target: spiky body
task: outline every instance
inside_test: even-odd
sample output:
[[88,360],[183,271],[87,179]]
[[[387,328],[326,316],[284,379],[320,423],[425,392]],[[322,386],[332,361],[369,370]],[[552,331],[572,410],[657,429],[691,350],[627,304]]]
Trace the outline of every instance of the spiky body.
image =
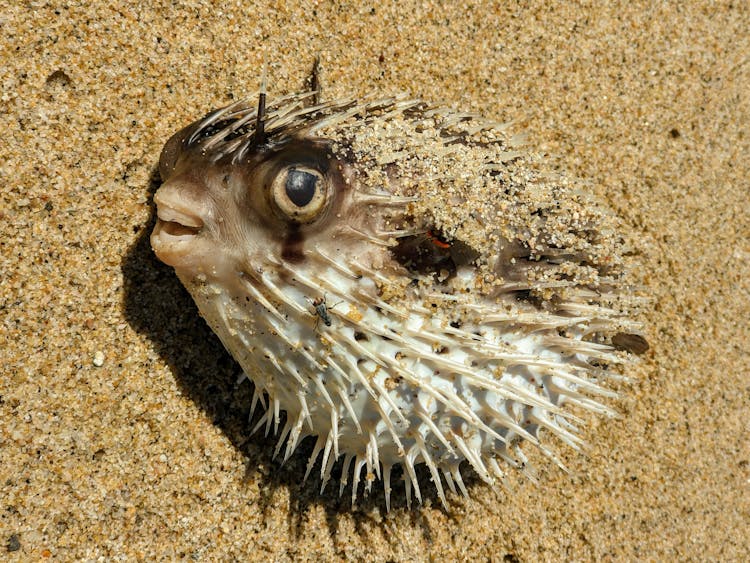
[[600,385],[606,368],[625,359],[605,339],[628,325],[621,313],[622,265],[611,217],[562,180],[538,174],[535,157],[522,154],[505,126],[410,100],[339,101],[308,107],[302,95],[286,97],[269,106],[262,140],[255,133],[256,111],[243,101],[213,113],[176,134],[165,146],[160,165],[164,183],[155,196],[159,219],[151,240],[156,254],[174,268],[206,320],[255,384],[254,408],[261,401],[266,409],[257,426],[277,429],[281,410],[287,413],[277,448],[287,459],[304,436],[318,436],[307,473],[322,453],[321,471],[324,487],[336,459],[343,455],[342,491],[351,474],[353,503],[363,478],[368,492],[376,477],[383,480],[389,506],[391,467],[402,464],[407,494],[422,500],[414,465],[425,463],[444,504],[443,482],[466,493],[458,467],[465,460],[489,484],[503,476],[502,463],[526,469],[520,442],[531,441],[555,459],[549,444],[538,439],[542,428],[576,449],[581,443],[565,404],[604,414],[612,413],[598,398],[614,395]]

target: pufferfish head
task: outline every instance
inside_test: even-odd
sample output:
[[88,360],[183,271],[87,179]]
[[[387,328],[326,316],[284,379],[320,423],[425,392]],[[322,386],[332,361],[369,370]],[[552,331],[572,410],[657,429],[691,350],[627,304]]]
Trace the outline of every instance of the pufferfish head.
[[248,146],[240,159],[222,144],[211,151],[210,142],[222,124],[236,125],[237,116],[230,114],[228,121],[208,126],[191,126],[174,135],[163,151],[160,163],[160,172],[165,182],[154,198],[158,208],[158,223],[151,240],[158,257],[185,275],[212,277],[230,275],[239,267],[262,268],[268,257],[296,262],[304,261],[304,247],[320,245],[331,246],[332,241],[345,238],[347,223],[364,223],[364,208],[355,204],[351,188],[352,170],[332,153],[330,140],[300,137],[266,138],[261,146]]
[[339,456],[344,458],[340,492],[347,485],[351,469],[353,503],[363,474],[366,492],[377,478],[382,479],[389,508],[391,467],[402,467],[407,501],[421,495],[415,465],[425,463],[442,502],[446,503],[443,486],[466,493],[458,466],[465,462],[488,484],[504,477],[503,463],[529,472],[520,444],[528,441],[559,464],[544,432],[577,449],[581,444],[572,410],[613,414],[599,399],[614,396],[602,384],[610,367],[628,361],[616,348],[644,349],[645,341],[631,330],[638,327],[628,319],[621,244],[614,218],[564,179],[539,174],[506,125],[407,99],[341,100],[310,106],[305,95],[289,95],[266,108],[264,94],[258,110],[243,101],[214,112],[175,134],[163,149],[159,165],[163,183],[154,196],[158,219],[150,240],[157,257],[173,267],[206,320],[255,385],[254,403],[267,408],[255,427],[280,428],[277,454],[286,443],[285,460],[305,436],[317,437],[307,473],[322,453],[320,472],[324,487]]

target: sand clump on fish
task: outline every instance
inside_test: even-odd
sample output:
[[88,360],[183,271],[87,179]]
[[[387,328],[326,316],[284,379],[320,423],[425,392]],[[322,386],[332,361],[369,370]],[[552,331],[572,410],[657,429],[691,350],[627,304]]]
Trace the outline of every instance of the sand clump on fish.
[[286,460],[305,436],[317,438],[306,470],[309,475],[318,459],[324,488],[334,463],[343,456],[340,492],[351,482],[352,501],[381,479],[390,510],[391,468],[401,465],[407,501],[422,497],[415,466],[425,463],[440,500],[447,506],[445,488],[467,494],[460,470],[465,461],[482,480],[494,485],[510,466],[531,474],[521,444],[528,441],[555,461],[554,439],[577,449],[583,444],[578,428],[584,411],[612,416],[607,378],[618,377],[618,367],[648,347],[629,317],[636,301],[628,283],[617,219],[566,177],[542,172],[540,157],[525,150],[509,126],[402,97],[311,103],[312,94],[291,94],[267,105],[264,92],[258,100],[234,102],[181,130],[168,141],[159,160],[163,184],[155,195],[158,218],[151,240],[156,255],[174,268],[204,318],[255,385],[252,410],[260,403],[265,410],[255,428],[280,429],[277,451]]

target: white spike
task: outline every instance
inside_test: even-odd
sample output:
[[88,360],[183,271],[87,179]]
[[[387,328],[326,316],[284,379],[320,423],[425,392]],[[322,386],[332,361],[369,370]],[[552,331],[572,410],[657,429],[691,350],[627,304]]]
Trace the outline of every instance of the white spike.
[[419,198],[415,196],[395,196],[388,193],[375,193],[355,192],[353,195],[353,199],[360,204],[372,204],[386,206],[393,206],[400,207],[419,201]]
[[322,258],[332,267],[341,273],[353,280],[357,280],[361,277],[343,264],[340,260],[333,258],[326,253],[321,246],[316,244],[315,247],[315,253]]
[[488,462],[489,467],[492,472],[496,475],[501,483],[505,485],[506,478],[506,474],[500,467],[495,457],[489,457]]
[[288,418],[284,426],[283,425],[282,431],[278,438],[272,457],[272,459],[276,459],[280,451],[282,446],[286,441],[286,439],[290,432],[292,427],[291,422]]
[[301,415],[305,420],[308,424],[310,430],[314,431],[313,423],[307,403],[305,394],[304,390],[300,390],[297,395],[298,399],[300,403]]
[[422,504],[421,492],[415,470],[413,459],[415,452],[419,452],[417,444],[406,454],[403,462],[406,468],[406,475],[413,486],[415,496],[420,504]]
[[415,436],[421,456],[428,468],[430,472],[439,497],[446,511],[448,507],[437,466],[434,463],[426,447],[421,435],[417,433]]
[[266,123],[266,131],[271,134],[279,130],[286,129],[288,125],[303,116],[311,114],[311,108],[302,106],[305,99],[314,94],[310,92],[298,96],[298,99],[293,103],[287,105],[269,114]]
[[307,309],[289,297],[288,293],[285,292],[280,289],[273,283],[268,275],[264,273],[262,279],[265,286],[273,295],[278,301],[293,309],[296,312],[303,315],[307,313]]
[[390,504],[391,486],[390,482],[391,470],[391,465],[384,464],[382,469],[383,473],[383,485],[385,497],[386,507],[387,512],[390,512]]
[[287,445],[284,457],[281,463],[285,463],[296,449],[301,435],[301,430],[305,420],[303,412],[302,414],[301,412],[291,431],[290,435],[287,441]]
[[321,469],[321,476],[322,480],[321,489],[321,495],[324,490],[326,485],[330,478],[333,465],[338,456],[330,456],[331,448],[331,444],[337,441],[337,438],[333,438],[330,432],[326,441]]
[[[566,465],[561,461],[553,449],[546,445],[542,445],[540,449],[544,455],[554,463],[564,472],[569,474],[570,472]],[[576,448],[577,450],[580,448]]]
[[418,229],[407,229],[385,230],[380,230],[380,229],[375,232],[376,236],[383,238],[404,238],[417,235],[424,233],[424,230]]
[[461,475],[460,470],[459,464],[457,463],[454,468],[452,472],[453,478],[464,497],[468,498],[469,494],[466,488]]
[[[255,112],[250,112],[245,115],[233,121],[223,129],[204,141],[201,145],[201,149],[206,152],[209,152],[217,146],[223,143],[225,137],[238,129],[255,118]],[[221,153],[229,154],[233,151],[228,147],[222,147]],[[238,139],[241,143],[241,139]]]
[[[484,408],[488,411],[488,413],[494,420],[494,421],[515,432],[534,445],[538,445],[538,440],[509,416],[491,405],[485,402]],[[502,442],[506,442],[505,438]]]
[[271,416],[271,412],[267,410],[266,410],[253,428],[250,433],[255,434],[264,424],[268,420],[270,420]]
[[[281,262],[277,265],[281,266],[281,267],[294,277],[295,281],[304,285],[309,290],[313,292],[319,292],[321,288],[325,283],[319,278],[313,279],[309,277],[300,270],[287,262]],[[336,299],[343,299],[343,298],[336,295]]]
[[333,439],[333,445],[334,459],[338,459],[339,455],[339,425],[338,427],[339,416],[337,411],[331,411],[331,429],[330,434]]
[[618,398],[618,393],[617,392],[604,388],[594,381],[577,376],[564,369],[549,369],[548,374],[564,379],[580,389],[585,389],[587,392],[610,398]]
[[358,434],[362,434],[362,429],[359,422],[357,415],[352,404],[348,397],[347,390],[342,386],[338,386],[338,393],[345,407],[348,412],[350,417],[356,428]]
[[259,384],[257,382],[254,388],[253,395],[251,403],[250,413],[248,417],[248,423],[252,418],[259,401],[262,405],[262,409],[266,409],[265,401],[263,395],[263,391],[259,388]]
[[444,477],[448,486],[450,490],[453,494],[457,494],[457,493],[450,469],[447,467],[443,466],[442,469]]
[[[386,425],[396,446],[400,456],[404,456],[404,446],[390,417],[381,406],[378,401],[377,407],[383,421]],[[393,399],[384,387],[378,381],[373,381],[373,385],[378,391],[380,395],[386,402],[391,409],[392,412],[395,412],[405,425],[408,425],[408,421],[395,403]]]
[[[346,454],[344,458],[340,480],[339,497],[341,497],[344,489],[348,483],[349,477],[349,471],[351,463],[354,458],[354,454]],[[356,488],[355,493],[356,495]]]
[[[361,300],[364,303],[369,304],[393,315],[400,319],[405,320],[409,318],[410,312],[387,303],[383,300],[377,297],[371,295],[363,290],[355,292],[354,296]],[[357,324],[363,328],[369,329],[369,325],[361,321]]]
[[427,425],[433,435],[438,438],[443,445],[450,454],[455,456],[455,452],[450,443],[445,436],[435,424],[432,420],[429,414],[425,412],[419,407],[416,412],[417,416]]
[[528,459],[518,445],[514,445],[514,452],[519,461],[520,469],[524,476],[533,482],[538,484],[538,480],[532,467],[528,463]]
[[376,236],[354,227],[347,223],[345,227],[347,232],[353,233],[362,239],[378,246],[387,247],[395,246],[393,245],[396,244],[386,239],[379,238]]
[[273,352],[269,349],[265,347],[264,352],[264,357],[268,359],[278,371],[278,372],[285,373],[294,379],[304,389],[308,387],[308,382],[301,377],[297,372],[297,371],[289,367],[288,363],[281,364],[277,359]]
[[274,434],[277,434],[280,421],[280,401],[277,397],[273,397],[273,409],[274,415],[273,419],[274,423]]
[[322,434],[317,437],[317,439],[311,455],[308,461],[306,471],[304,476],[303,481],[306,481],[323,447],[325,440]]
[[[589,411],[612,418],[617,417],[617,412],[610,408],[605,406],[598,402],[582,396],[576,397],[570,389],[565,396],[565,402],[570,403]],[[565,414],[567,417],[567,413],[558,413],[561,414]]]
[[255,300],[259,303],[278,320],[283,323],[287,320],[248,279],[243,276],[240,276],[243,285],[249,292]]
[[323,451],[323,455],[321,465],[321,478],[323,481],[323,486],[325,486],[325,481],[327,480],[326,471],[329,463],[331,451],[333,446],[333,439],[332,432],[329,432],[326,438]]
[[[333,368],[334,372],[341,375],[340,384],[343,388],[344,383],[348,384],[352,382],[352,379],[349,373],[342,368],[333,358],[332,356],[326,356],[325,360],[328,365]],[[333,345],[336,347],[336,344]]]
[[361,112],[363,107],[355,103],[357,102],[352,99],[352,103],[356,104],[351,109],[344,111],[340,111],[328,115],[311,126],[305,128],[306,135],[314,136],[318,131],[337,124],[340,124]]
[[411,508],[411,500],[412,488],[411,484],[412,482],[410,477],[405,473],[404,473],[402,478],[404,482],[406,499],[407,501],[407,509],[410,510]]
[[352,507],[355,507],[356,503],[357,493],[360,479],[361,475],[361,471],[366,462],[364,458],[358,455],[354,467],[354,471],[352,483]]
[[332,413],[335,412],[336,406],[333,401],[328,392],[325,385],[322,380],[322,376],[320,374],[316,374],[316,376],[312,379],[320,393],[326,402]]
[[398,287],[397,283],[385,276],[379,271],[372,268],[361,263],[356,260],[351,260],[349,264],[362,272],[362,274],[385,287]]
[[368,472],[370,472],[374,469],[377,478],[381,478],[380,467],[379,450],[377,442],[377,436],[374,431],[370,431],[370,441],[368,445],[369,450],[368,455]]
[[389,415],[380,404],[381,397],[386,403],[397,415],[406,426],[408,422],[398,407],[393,399],[377,380],[372,380],[372,386],[353,360],[351,354],[344,354],[349,367],[358,379],[359,383],[366,389],[373,399],[373,403],[379,414],[381,419],[388,429],[395,444],[400,451],[404,449],[394,425]]
[[191,136],[187,140],[187,145],[192,145],[205,130],[212,125],[226,118],[236,111],[240,108],[246,105],[246,100],[240,100],[220,109],[212,112],[202,120]]
[[462,437],[452,432],[451,438],[463,455],[471,465],[474,470],[479,476],[484,481],[491,484],[493,481],[482,461],[481,454],[469,446]]

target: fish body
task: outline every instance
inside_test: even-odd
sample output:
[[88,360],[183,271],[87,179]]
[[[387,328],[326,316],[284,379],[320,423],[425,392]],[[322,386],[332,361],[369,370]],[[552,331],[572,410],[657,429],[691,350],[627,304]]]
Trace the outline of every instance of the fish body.
[[277,429],[286,413],[276,452],[288,458],[305,436],[317,437],[307,474],[320,457],[323,487],[337,458],[344,457],[341,491],[352,477],[352,502],[377,479],[382,480],[389,509],[392,467],[402,466],[407,500],[422,497],[415,467],[425,463],[442,502],[447,503],[444,488],[466,492],[459,466],[466,461],[483,480],[494,485],[509,465],[530,472],[520,445],[528,441],[556,460],[549,435],[577,449],[582,445],[574,412],[614,413],[602,400],[616,395],[602,384],[629,355],[614,349],[611,336],[633,328],[623,304],[625,272],[615,218],[567,180],[540,173],[537,157],[524,151],[509,125],[407,99],[339,100],[310,106],[310,95],[290,95],[264,107],[241,101],[212,113],[175,134],[164,147],[159,164],[163,183],[155,195],[158,219],[151,240],[156,255],[174,268],[205,319],[256,386],[252,409],[260,402],[266,409],[255,428]]

